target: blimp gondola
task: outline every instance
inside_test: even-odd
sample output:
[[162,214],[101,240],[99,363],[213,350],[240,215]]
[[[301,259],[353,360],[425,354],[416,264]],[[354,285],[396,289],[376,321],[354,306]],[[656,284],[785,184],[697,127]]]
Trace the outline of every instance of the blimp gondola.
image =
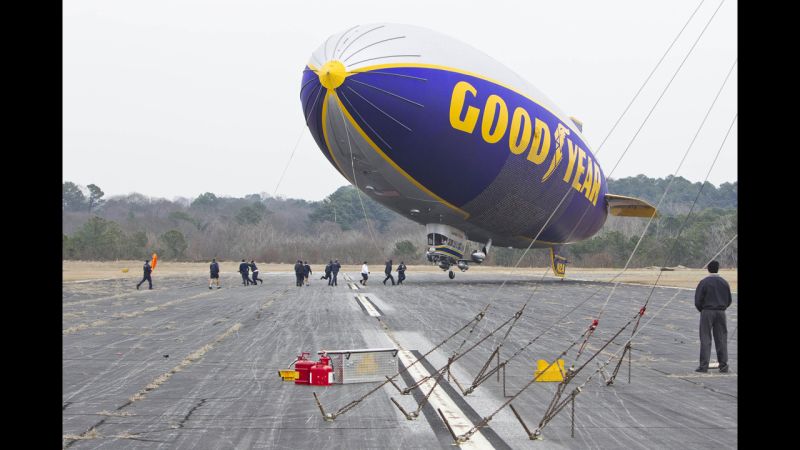
[[[463,271],[484,261],[492,246],[549,248],[553,273],[563,278],[566,268],[565,245],[593,237],[601,228],[609,215],[650,217],[656,214],[655,207],[642,200],[608,193],[605,176],[582,133],[581,121],[562,112],[549,98],[507,67],[471,46],[437,32],[416,26],[386,23],[355,26],[328,37],[311,56],[303,72],[300,93],[304,117],[313,139],[333,167],[345,178],[372,199],[427,228],[427,259],[454,277],[453,266]],[[540,70],[554,70],[544,64]],[[470,241],[479,244],[469,249]]]

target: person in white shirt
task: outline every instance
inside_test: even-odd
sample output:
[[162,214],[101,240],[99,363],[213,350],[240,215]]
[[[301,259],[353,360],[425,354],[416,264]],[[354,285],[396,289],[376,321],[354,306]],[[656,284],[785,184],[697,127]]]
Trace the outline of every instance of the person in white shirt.
[[360,283],[365,286],[368,279],[369,272],[367,264],[367,261],[364,261],[363,265],[361,270],[362,280],[360,280]]

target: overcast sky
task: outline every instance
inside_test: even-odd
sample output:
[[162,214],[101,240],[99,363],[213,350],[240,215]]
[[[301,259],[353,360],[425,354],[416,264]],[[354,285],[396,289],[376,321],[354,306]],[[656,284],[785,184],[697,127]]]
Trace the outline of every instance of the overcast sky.
[[[284,168],[287,173],[277,192],[279,196],[319,200],[348,183],[325,159],[304,124],[299,95],[301,73],[311,53],[330,35],[359,24],[393,21],[427,27],[468,43],[523,76],[567,113],[582,120],[588,144],[594,152],[635,93],[701,0],[639,1],[464,1],[405,0],[401,2],[362,1],[166,0],[70,0],[63,3],[63,179],[81,185],[98,184],[108,196],[137,192],[158,198],[194,197],[208,190],[222,197],[273,192]],[[612,177],[640,175],[663,177],[673,173],[737,55],[737,2],[726,0]],[[705,0],[695,17],[597,157],[608,175],[648,112],[721,0]],[[738,73],[735,69],[679,175],[694,181],[703,180],[737,109]],[[708,180],[716,185],[737,180],[737,121]],[[287,169],[290,155],[299,138],[299,145]]]

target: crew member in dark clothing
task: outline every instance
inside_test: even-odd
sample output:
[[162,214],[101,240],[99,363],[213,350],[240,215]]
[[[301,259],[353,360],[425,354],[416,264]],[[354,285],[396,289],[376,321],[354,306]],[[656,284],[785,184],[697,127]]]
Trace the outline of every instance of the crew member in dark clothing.
[[258,284],[255,282],[260,281],[262,285],[263,284],[263,280],[258,277],[259,270],[258,269],[254,262],[254,260],[250,260],[249,266],[252,272],[252,283],[254,284]]
[[329,285],[334,286],[338,286],[337,281],[337,279],[338,273],[341,267],[341,265],[338,260],[337,258],[333,263],[331,267],[331,271],[332,277],[329,281]]
[[136,285],[136,289],[139,290],[140,286],[145,280],[147,281],[149,285],[149,289],[154,289],[152,288],[151,273],[151,268],[149,260],[144,262],[143,271],[143,279]]
[[716,349],[720,372],[725,373],[729,372],[727,348],[727,331],[725,310],[733,303],[729,284],[718,275],[719,263],[714,260],[708,264],[707,269],[712,274],[705,278],[698,284],[695,294],[695,307],[701,314],[699,327],[700,345],[700,366],[694,371],[704,373],[708,371],[711,349],[711,340],[713,335],[714,345]]
[[216,284],[218,290],[220,288],[219,275],[219,266],[215,258],[213,258],[210,267],[210,272],[209,289],[212,289],[212,284]]
[[308,265],[307,261],[303,261],[303,273],[305,284],[307,287],[309,284],[309,277],[312,273],[312,271],[310,265]]
[[303,282],[304,274],[304,268],[303,264],[301,260],[298,260],[295,265],[294,268],[296,276],[296,286],[302,286]]
[[332,268],[333,261],[331,259],[328,264],[326,264],[325,268],[325,272],[321,279],[325,279],[329,280],[328,284],[330,285],[331,272]]
[[403,261],[401,261],[401,262],[397,267],[398,276],[398,280],[397,284],[400,285],[406,277],[405,276],[406,267]]
[[395,286],[395,282],[394,278],[391,273],[392,269],[392,260],[390,259],[386,261],[385,271],[386,277],[383,281],[384,286],[387,280],[391,280],[393,286],[394,284]]
[[243,259],[242,260],[239,267],[239,271],[242,277],[243,281],[243,285],[247,286],[254,283],[250,280],[249,275],[249,271],[250,267],[248,263]]

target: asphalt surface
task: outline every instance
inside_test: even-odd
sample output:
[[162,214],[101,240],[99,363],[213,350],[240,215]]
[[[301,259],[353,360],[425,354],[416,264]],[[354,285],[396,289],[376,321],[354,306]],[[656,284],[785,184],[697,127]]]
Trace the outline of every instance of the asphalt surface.
[[[309,287],[296,287],[293,273],[261,273],[263,285],[244,287],[238,274],[222,273],[222,289],[208,289],[204,278],[154,276],[154,290],[137,290],[129,280],[106,280],[63,283],[63,444],[69,448],[398,448],[452,448],[453,439],[431,403],[424,403],[416,420],[408,420],[392,402],[392,397],[407,411],[416,410],[425,393],[419,388],[404,396],[390,385],[383,386],[332,421],[324,421],[311,393],[316,392],[326,412],[335,412],[375,387],[378,383],[306,387],[281,380],[277,374],[305,350],[397,347],[419,357],[466,324],[489,304],[486,314],[470,334],[465,330],[415,365],[431,373],[445,365],[448,356],[468,349],[529,303],[505,340],[506,325],[451,365],[451,379],[442,378],[439,388],[473,424],[491,415],[492,419],[464,448],[479,447],[477,438],[495,448],[729,448],[737,447],[737,294],[728,313],[730,373],[695,373],[699,351],[698,320],[692,290],[658,287],[653,292],[633,343],[630,384],[626,358],[612,387],[603,382],[616,366],[616,357],[601,372],[598,366],[617,354],[633,331],[633,322],[590,362],[595,353],[637,313],[652,290],[649,286],[617,285],[607,283],[552,279],[521,271],[518,275],[460,273],[451,281],[442,273],[408,274],[403,286],[381,285],[382,275],[374,271],[366,288],[346,279],[360,275],[340,273],[338,288],[313,275]],[[542,429],[541,440],[531,440],[509,407],[498,409],[505,401],[501,370],[464,397],[456,381],[467,388],[496,346],[502,343],[500,361],[520,352],[505,365],[505,395],[518,394],[512,403],[530,430],[536,430],[559,383],[536,382],[519,392],[532,378],[538,358],[551,361],[566,349],[565,364],[586,365],[566,387],[566,394],[583,385],[575,401],[574,437],[571,437],[571,409],[568,405]],[[576,362],[581,335],[600,313],[599,326]],[[410,370],[395,380],[401,389],[416,381]],[[371,315],[355,295],[365,296],[380,316]]]

